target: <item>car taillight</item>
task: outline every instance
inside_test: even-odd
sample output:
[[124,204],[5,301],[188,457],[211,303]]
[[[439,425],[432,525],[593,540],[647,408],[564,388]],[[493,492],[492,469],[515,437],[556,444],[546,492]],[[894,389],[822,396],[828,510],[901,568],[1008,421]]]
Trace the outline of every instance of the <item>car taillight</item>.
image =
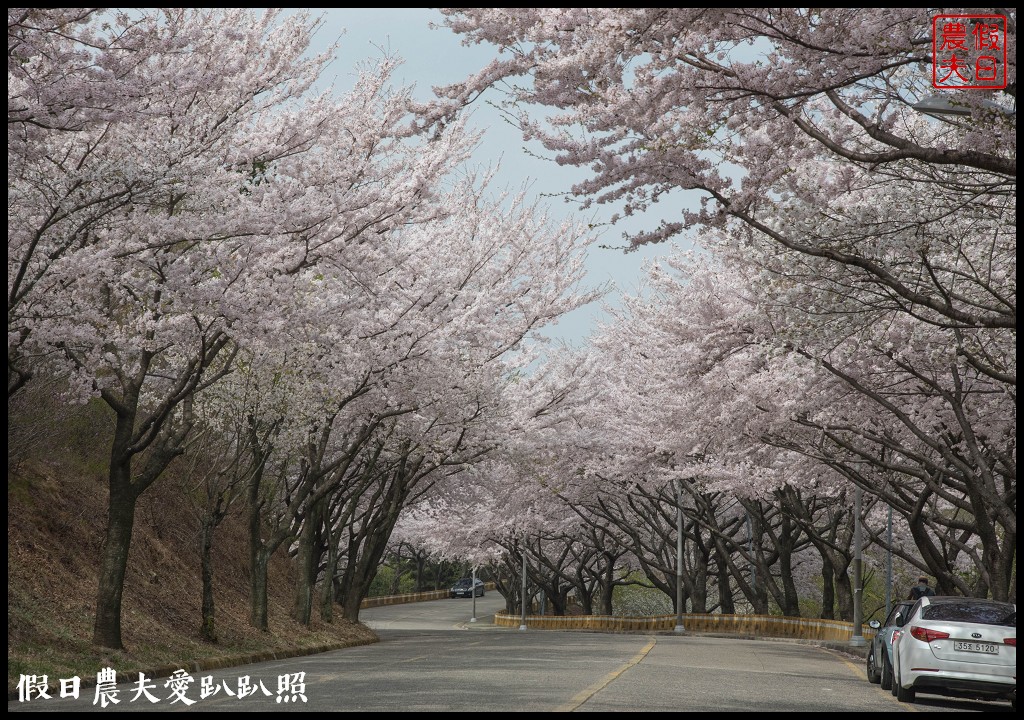
[[1016,646],[1016,639],[1014,638],[1004,638],[1004,643],[1011,646]]
[[949,633],[916,626],[911,626],[910,633],[914,638],[923,642],[929,643],[934,640],[945,639],[950,637]]

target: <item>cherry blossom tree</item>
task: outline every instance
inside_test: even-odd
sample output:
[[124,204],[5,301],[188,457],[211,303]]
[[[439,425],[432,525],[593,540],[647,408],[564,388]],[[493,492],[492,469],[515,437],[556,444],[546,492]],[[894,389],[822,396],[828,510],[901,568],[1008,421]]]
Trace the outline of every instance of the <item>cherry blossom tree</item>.
[[[54,294],[74,292],[80,268],[174,246],[158,239],[161,232],[174,232],[174,214],[183,217],[184,198],[204,195],[212,205],[233,200],[253,166],[293,152],[309,139],[308,132],[268,131],[246,160],[241,134],[260,135],[259,120],[274,106],[299,96],[315,78],[328,57],[301,57],[315,24],[297,21],[273,31],[278,15],[269,12],[260,19],[240,11],[227,14],[174,11],[163,13],[102,12],[98,10],[14,9],[9,10],[9,296],[9,393],[17,391],[31,375],[25,359],[47,355],[53,341],[45,336],[35,343],[30,337],[62,310],[49,304]],[[244,53],[262,37],[274,48],[251,56],[251,64],[227,66],[194,49]],[[211,237],[242,230],[228,227],[226,213],[220,228],[211,228]],[[245,27],[249,36],[235,35],[235,27]],[[162,212],[166,226],[156,226]]]
[[[108,52],[135,59],[112,81],[112,108],[128,103],[124,113],[87,112],[38,134],[35,108],[11,126],[27,146],[12,164],[9,245],[9,357],[38,357],[71,376],[80,398],[98,393],[114,411],[117,423],[111,455],[108,531],[101,562],[95,642],[120,648],[120,600],[136,499],[184,449],[193,424],[188,402],[232,370],[239,346],[287,326],[289,299],[317,282],[319,264],[350,272],[353,285],[377,234],[437,216],[432,190],[465,157],[467,142],[457,123],[419,144],[409,139],[408,96],[388,89],[391,61],[365,71],[353,91],[338,101],[307,93],[329,57],[305,58],[315,23],[302,16],[185,10],[85,18],[84,35],[106,38],[98,44],[78,38],[69,53]],[[33,68],[33,53],[70,21],[50,15],[41,41],[20,43],[26,67]],[[59,71],[36,74],[69,95],[87,76],[61,81]],[[136,56],[116,38],[145,31],[147,51]],[[30,73],[10,87],[16,94],[38,99]],[[21,23],[16,32],[38,39],[36,30]],[[65,202],[83,189],[82,207]],[[28,376],[14,368],[14,389]]]
[[[792,281],[787,295],[777,293],[778,279],[755,286],[748,278],[762,279],[763,266],[746,264],[730,275],[702,270],[683,286],[659,271],[652,277],[661,292],[629,303],[633,314],[622,330],[643,348],[629,355],[630,374],[641,378],[647,388],[672,388],[653,408],[665,416],[666,448],[681,442],[683,451],[713,459],[719,486],[804,487],[826,497],[842,493],[840,478],[851,481],[903,514],[915,539],[922,565],[938,576],[945,591],[1001,597],[1009,593],[1008,538],[1015,537],[1015,483],[1013,474],[1012,387],[978,369],[955,348],[954,332],[899,313],[853,312],[848,305],[822,303],[817,291],[829,276],[816,274],[814,283]],[[961,553],[972,555],[979,575],[971,582],[953,572]],[[828,548],[811,521],[799,520],[824,554]],[[698,424],[691,418],[711,401],[716,414]],[[983,436],[985,445],[972,450],[971,437]],[[692,447],[693,437],[703,437],[700,448]]]
[[[310,623],[315,585],[320,578],[322,612],[329,617],[335,598],[351,620],[356,616],[403,507],[446,478],[463,474],[468,465],[497,446],[495,425],[507,412],[501,389],[533,356],[520,348],[533,331],[595,296],[582,287],[582,252],[590,241],[581,225],[551,223],[539,208],[526,204],[522,196],[491,198],[489,186],[469,179],[437,192],[433,216],[379,234],[370,253],[357,246],[350,263],[342,256],[318,265],[305,290],[291,293],[289,323],[268,329],[249,348],[262,347],[258,355],[246,354],[236,401],[249,404],[252,427],[278,428],[261,443],[259,453],[268,452],[274,480],[261,490],[254,483],[250,497],[253,554],[253,623],[266,628],[265,569],[270,553],[286,542],[295,554],[298,580],[293,611],[299,622]],[[263,391],[241,393],[251,375]]]
[[[799,600],[814,573],[821,577],[821,614],[849,619],[853,615],[851,482],[867,492],[863,519],[885,504],[901,515],[911,546],[897,542],[896,554],[937,576],[944,593],[1009,596],[1015,520],[1013,385],[960,350],[957,340],[972,331],[944,326],[853,292],[841,275],[828,267],[811,266],[798,254],[779,255],[751,245],[764,256],[752,261],[714,236],[710,244],[720,259],[678,258],[653,268],[645,292],[626,299],[571,378],[559,375],[558,363],[548,363],[549,397],[558,399],[517,445],[516,469],[504,474],[509,489],[496,495],[502,508],[516,508],[516,524],[493,536],[515,561],[528,543],[548,572],[534,571],[534,581],[554,594],[577,569],[565,563],[571,553],[581,559],[598,544],[570,551],[586,534],[527,520],[563,516],[548,500],[553,489],[587,524],[630,552],[649,579],[674,598],[676,481],[685,481],[684,595],[695,609],[717,602],[731,610],[734,585],[758,612],[800,613]],[[1015,363],[999,330],[983,329],[972,335],[987,341],[990,355],[1011,370]],[[973,450],[969,437],[984,438]],[[710,574],[718,590],[708,592]]]
[[[508,89],[508,97],[527,136],[539,139],[560,163],[591,169],[592,176],[572,189],[589,202],[620,202],[624,215],[640,212],[684,189],[702,192],[703,204],[632,238],[633,245],[664,240],[690,227],[729,228],[735,241],[754,233],[782,247],[840,266],[853,282],[869,283],[884,301],[955,327],[1015,328],[1015,298],[988,286],[962,296],[959,277],[980,267],[949,263],[942,249],[962,244],[963,233],[979,221],[987,227],[999,258],[1013,242],[1015,183],[1015,53],[1009,51],[1006,92],[950,91],[949,98],[969,115],[959,120],[925,118],[912,105],[931,92],[931,12],[925,9],[686,9],[652,8],[609,9],[547,8],[539,9],[447,9],[448,25],[468,42],[495,44],[502,55],[463,83],[440,90],[458,106],[497,84]],[[831,209],[861,189],[910,181],[924,184],[938,195],[919,204],[879,205],[883,218],[843,216]],[[791,222],[792,197],[805,201],[809,224]],[[537,106],[553,109],[545,123],[526,114]],[[1005,43],[1015,45],[1015,13],[1010,12]],[[824,172],[805,173],[815,161]],[[950,222],[963,208],[968,217]],[[904,247],[901,236],[917,236]]]
[[244,417],[202,417],[203,410],[212,406],[196,402],[196,427],[187,441],[185,468],[181,474],[182,492],[188,499],[199,526],[200,575],[202,588],[200,634],[202,638],[211,642],[217,642],[214,584],[214,566],[212,556],[215,531],[228,514],[261,464],[263,459],[248,452],[247,431]]

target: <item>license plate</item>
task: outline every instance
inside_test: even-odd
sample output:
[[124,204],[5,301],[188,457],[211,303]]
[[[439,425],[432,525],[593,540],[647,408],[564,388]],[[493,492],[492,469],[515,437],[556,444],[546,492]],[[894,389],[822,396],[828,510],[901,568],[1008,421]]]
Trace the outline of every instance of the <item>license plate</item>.
[[979,653],[998,654],[998,647],[996,644],[972,642],[967,642],[955,641],[953,650]]

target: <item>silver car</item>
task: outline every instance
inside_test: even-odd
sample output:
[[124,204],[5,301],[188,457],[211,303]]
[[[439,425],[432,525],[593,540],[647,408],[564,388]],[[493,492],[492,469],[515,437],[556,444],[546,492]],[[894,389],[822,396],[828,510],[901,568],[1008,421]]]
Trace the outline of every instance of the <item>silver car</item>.
[[890,613],[884,624],[876,620],[869,621],[869,626],[876,630],[867,658],[866,672],[869,682],[881,685],[882,689],[891,690],[893,685],[893,671],[892,646],[894,633],[904,625],[915,602],[911,600],[905,600],[897,603]]
[[933,596],[920,598],[912,609],[904,626],[897,632],[893,648],[894,693],[900,702],[913,703],[918,692],[987,699],[1009,699],[1015,709],[1016,673],[1016,604],[969,598]]

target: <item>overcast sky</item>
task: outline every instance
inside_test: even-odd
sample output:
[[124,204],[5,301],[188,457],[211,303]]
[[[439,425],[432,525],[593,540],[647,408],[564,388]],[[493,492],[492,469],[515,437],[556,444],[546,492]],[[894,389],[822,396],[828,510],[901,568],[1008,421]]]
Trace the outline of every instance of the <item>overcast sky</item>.
[[[459,81],[484,66],[497,52],[492,46],[461,46],[460,37],[443,27],[432,28],[431,23],[442,24],[443,17],[434,9],[334,9],[323,11],[326,24],[317,37],[318,48],[325,48],[340,36],[340,49],[336,63],[328,70],[327,76],[341,91],[351,86],[354,69],[359,62],[391,53],[406,61],[396,74],[396,83],[415,85],[419,98],[431,96],[431,87]],[[486,165],[501,163],[497,183],[517,190],[526,183],[532,196],[562,193],[586,175],[574,168],[562,167],[524,152],[524,143],[519,132],[508,124],[494,108],[478,101],[473,111],[471,126],[486,130],[482,143],[474,157],[475,162]],[[610,282],[627,292],[633,291],[642,276],[641,265],[644,259],[668,254],[670,247],[663,244],[627,254],[620,249],[594,248],[588,262],[588,277],[594,286]],[[591,333],[601,315],[601,308],[593,305],[570,315],[544,334],[578,345]],[[599,243],[622,248],[622,230],[656,225],[660,216],[648,215],[644,220],[604,230]],[[612,214],[612,208],[602,207],[577,217],[586,222],[602,222]],[[555,197],[547,201],[555,217],[575,212],[575,207]],[[534,153],[544,154],[543,148],[536,144],[529,147]],[[615,303],[615,292],[605,302]]]

